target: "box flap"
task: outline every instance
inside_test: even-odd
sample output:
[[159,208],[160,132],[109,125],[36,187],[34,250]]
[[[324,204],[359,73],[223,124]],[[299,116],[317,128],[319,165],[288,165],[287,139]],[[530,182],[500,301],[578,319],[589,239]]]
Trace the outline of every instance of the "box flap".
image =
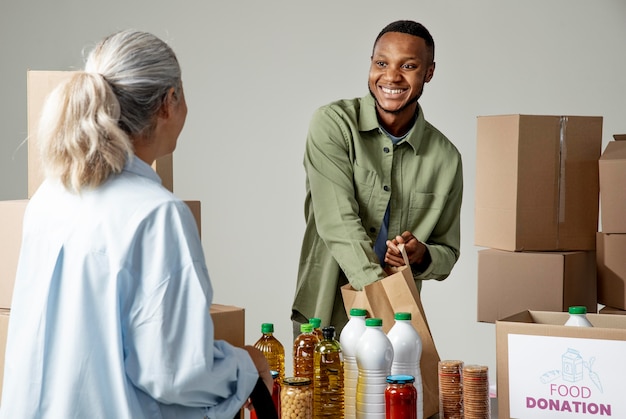
[[609,160],[622,160],[626,159],[626,141],[610,141],[605,148],[599,160],[601,164]]
[[626,134],[614,134],[613,136],[616,141],[622,141],[626,140]]

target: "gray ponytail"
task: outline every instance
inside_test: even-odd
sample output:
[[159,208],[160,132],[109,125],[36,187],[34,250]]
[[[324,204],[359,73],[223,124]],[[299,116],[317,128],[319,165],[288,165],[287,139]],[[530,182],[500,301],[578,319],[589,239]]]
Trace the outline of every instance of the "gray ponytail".
[[89,55],[84,72],[77,73],[53,92],[47,100],[42,113],[39,135],[44,167],[48,175],[58,177],[68,189],[79,191],[85,187],[95,187],[101,184],[113,173],[120,173],[127,160],[133,154],[133,141],[149,141],[156,121],[156,115],[169,89],[174,87],[178,95],[181,87],[181,71],[175,55],[171,48],[160,39],[148,33],[132,30],[126,30],[112,35],[101,41]]

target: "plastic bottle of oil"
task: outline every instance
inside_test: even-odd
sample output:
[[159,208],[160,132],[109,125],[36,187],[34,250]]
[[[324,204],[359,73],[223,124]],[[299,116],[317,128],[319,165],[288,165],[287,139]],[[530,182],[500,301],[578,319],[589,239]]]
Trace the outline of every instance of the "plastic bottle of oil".
[[319,342],[317,335],[313,331],[313,324],[310,323],[306,324],[302,324],[300,329],[301,333],[297,337],[294,342],[293,349],[293,362],[294,376],[299,377],[305,377],[311,379],[313,382],[314,372],[314,355],[315,349]]
[[344,382],[343,373],[343,361],[341,349],[339,342],[335,338],[335,330],[334,326],[322,327],[323,339],[316,347],[314,361],[315,366],[313,399],[314,399],[313,413],[315,418],[319,418],[344,419],[344,397],[343,386]]
[[313,333],[315,333],[318,338],[319,342],[323,340],[323,336],[321,326],[321,320],[322,319],[313,317],[309,319],[309,323],[313,325]]
[[285,355],[284,347],[280,341],[273,335],[274,331],[274,327],[273,323],[263,323],[261,326],[262,335],[254,345],[254,347],[260,350],[264,355],[268,362],[270,369],[278,372],[280,382],[284,381],[285,371],[284,359]]

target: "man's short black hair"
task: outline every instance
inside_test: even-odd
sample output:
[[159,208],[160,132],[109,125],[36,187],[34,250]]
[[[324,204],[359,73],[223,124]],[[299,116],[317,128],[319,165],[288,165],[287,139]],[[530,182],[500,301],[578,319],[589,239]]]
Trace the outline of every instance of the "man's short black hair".
[[374,47],[375,47],[379,39],[385,34],[389,32],[396,32],[403,33],[419,37],[425,40],[426,45],[430,53],[431,62],[434,62],[434,57],[435,47],[433,38],[428,30],[421,24],[417,22],[409,20],[399,20],[389,24],[381,30],[374,43]]

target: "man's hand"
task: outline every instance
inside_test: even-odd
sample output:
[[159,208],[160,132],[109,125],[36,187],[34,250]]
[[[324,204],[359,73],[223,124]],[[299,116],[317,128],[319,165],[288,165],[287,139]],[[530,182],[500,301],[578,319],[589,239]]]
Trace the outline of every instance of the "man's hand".
[[387,250],[385,256],[385,261],[388,265],[397,267],[404,266],[405,263],[399,248],[398,247],[399,244],[403,244],[409,260],[410,265],[421,263],[427,250],[425,245],[421,242],[409,231],[405,231],[399,236],[386,242],[387,246]]

